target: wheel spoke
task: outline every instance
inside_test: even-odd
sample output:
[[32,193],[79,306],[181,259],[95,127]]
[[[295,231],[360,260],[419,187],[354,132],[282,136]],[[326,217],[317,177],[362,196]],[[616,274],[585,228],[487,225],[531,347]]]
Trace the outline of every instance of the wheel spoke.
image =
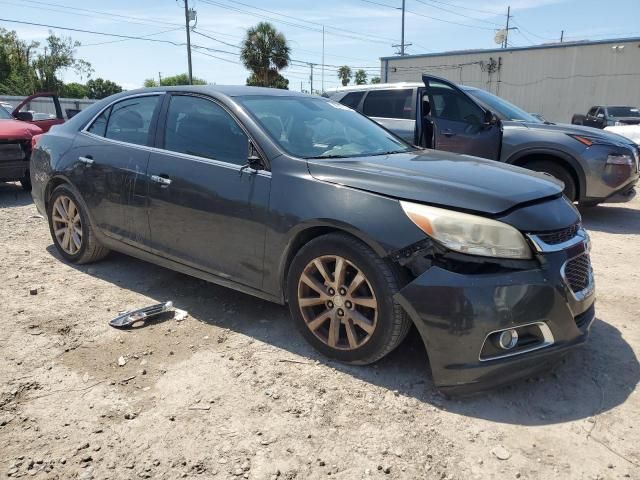
[[365,278],[362,272],[358,272],[351,282],[348,288],[347,295],[352,295],[352,294],[365,280]]
[[55,212],[52,216],[52,220],[55,222],[62,223],[66,223],[66,220],[59,216],[55,215]]
[[327,341],[330,347],[336,347],[338,343],[339,335],[339,331],[340,321],[335,315],[331,315],[331,320],[328,337]]
[[328,310],[326,310],[319,315],[309,322],[307,324],[309,329],[314,332],[321,326],[330,318],[331,318],[331,312]]
[[351,319],[348,319],[345,325],[347,336],[348,341],[351,348],[353,348],[357,347],[357,339],[355,329]]
[[336,262],[334,274],[334,278],[336,289],[344,284],[344,279],[346,268],[346,264],[345,260],[341,257],[337,257]]
[[309,307],[318,305],[323,304],[325,303],[326,299],[321,297],[307,297],[303,298],[300,298],[298,301],[300,307]]
[[61,227],[63,228],[56,229],[54,232],[55,235],[58,239],[61,235],[61,234],[67,231],[67,227]]
[[315,259],[313,262],[319,272],[323,278],[325,282],[325,284],[329,284],[333,283],[323,263],[320,259]]
[[369,334],[373,333],[374,327],[371,321],[359,312],[354,310],[348,312],[349,317],[353,320],[353,322]]
[[79,211],[73,218],[73,220],[72,220],[74,224],[79,224],[80,222],[80,216]]
[[77,233],[75,232],[73,233],[72,233],[71,237],[75,246],[76,251],[80,249],[81,244],[81,240]]
[[66,250],[70,249],[69,248],[70,236],[68,231],[65,231],[62,242],[62,247]]
[[318,293],[319,293],[322,298],[328,298],[325,287],[316,280],[309,276],[305,273],[303,273],[300,280]]
[[78,236],[81,240],[82,236],[82,229],[79,227],[74,225],[74,231]]
[[364,297],[353,297],[352,296],[351,301],[355,304],[370,308],[377,308],[377,303],[376,299],[372,297],[368,298]]
[[66,219],[67,216],[61,201],[56,201],[55,208],[59,215],[62,219]]
[[70,218],[74,218],[76,216],[77,212],[75,205],[71,200],[69,200],[68,207],[68,214]]

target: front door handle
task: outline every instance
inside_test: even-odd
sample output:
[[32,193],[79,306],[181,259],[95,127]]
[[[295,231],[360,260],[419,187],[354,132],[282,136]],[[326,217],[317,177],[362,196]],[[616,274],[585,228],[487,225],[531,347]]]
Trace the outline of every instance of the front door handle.
[[152,181],[159,184],[163,186],[169,186],[172,182],[172,180],[166,176],[158,175],[151,175],[151,177],[150,177]]
[[445,136],[448,137],[452,137],[456,135],[456,133],[450,130],[445,130],[441,133]]
[[88,156],[81,156],[79,157],[79,161],[89,166],[91,166],[94,162],[94,161],[91,155],[86,155]]

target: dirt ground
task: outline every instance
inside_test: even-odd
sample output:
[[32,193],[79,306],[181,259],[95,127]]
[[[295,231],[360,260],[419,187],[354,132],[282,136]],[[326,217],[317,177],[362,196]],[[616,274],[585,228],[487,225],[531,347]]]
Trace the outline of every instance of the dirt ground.
[[[3,310],[0,339],[0,477],[127,479],[145,478],[254,479],[384,478],[403,479],[640,479],[640,400],[638,395],[640,335],[640,202],[599,207],[584,212],[584,220],[592,235],[598,295],[597,317],[588,346],[572,353],[555,372],[471,398],[447,401],[434,390],[424,349],[414,332],[396,352],[372,367],[350,367],[329,361],[312,350],[294,329],[284,308],[116,253],[94,265],[77,267],[63,263],[52,245],[45,219],[38,216],[29,196],[12,184],[0,184],[0,304]],[[185,320],[165,319],[131,331],[118,331],[107,324],[121,310],[137,308],[169,299],[190,314]]]

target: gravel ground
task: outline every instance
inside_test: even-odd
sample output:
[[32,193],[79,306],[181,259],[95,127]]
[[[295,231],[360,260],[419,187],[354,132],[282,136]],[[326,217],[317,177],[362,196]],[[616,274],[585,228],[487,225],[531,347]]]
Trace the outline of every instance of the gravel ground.
[[[63,263],[52,245],[45,219],[38,216],[29,196],[12,184],[0,184],[0,298],[3,314],[0,342],[0,477],[108,479],[162,478],[266,479],[371,478],[416,479],[607,479],[640,478],[640,401],[638,397],[640,335],[638,286],[640,282],[640,200],[624,205],[599,207],[584,212],[585,222],[591,232],[598,293],[597,316],[589,345],[569,355],[555,372],[464,400],[446,400],[434,391],[423,347],[414,332],[397,351],[372,367],[348,367],[328,360],[315,353],[294,330],[285,308],[118,254],[94,265],[77,267]],[[108,320],[124,309],[137,308],[169,299],[190,314],[185,320],[162,319],[128,332],[108,327]]]

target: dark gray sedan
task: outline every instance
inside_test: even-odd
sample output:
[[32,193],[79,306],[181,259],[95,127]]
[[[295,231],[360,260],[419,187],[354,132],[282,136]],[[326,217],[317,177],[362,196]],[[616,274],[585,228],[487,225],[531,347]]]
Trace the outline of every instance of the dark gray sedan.
[[571,348],[585,341],[594,316],[594,288],[587,237],[577,211],[562,195],[562,186],[545,175],[479,158],[417,149],[353,110],[330,100],[277,90],[245,87],[179,87],[126,92],[99,102],[40,138],[32,157],[33,196],[39,211],[47,216],[54,244],[65,261],[79,263],[96,262],[115,250],[278,303],[288,303],[294,321],[311,344],[327,356],[358,365],[377,361],[398,346],[414,325],[425,343],[435,384],[444,391],[459,392],[502,383],[547,367]]

